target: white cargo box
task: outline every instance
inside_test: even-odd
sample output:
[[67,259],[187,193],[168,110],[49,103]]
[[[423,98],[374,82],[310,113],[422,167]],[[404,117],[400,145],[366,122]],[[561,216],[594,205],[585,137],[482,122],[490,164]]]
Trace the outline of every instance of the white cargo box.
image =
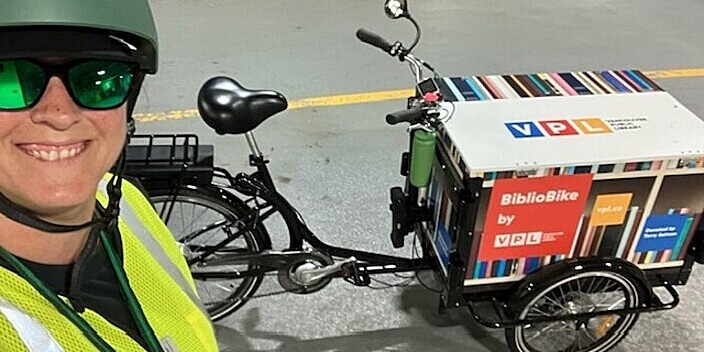
[[441,265],[449,273],[451,253],[459,248],[468,248],[469,253],[458,253],[465,266],[465,287],[513,282],[542,267],[569,258],[596,256],[629,260],[645,270],[682,267],[704,211],[704,122],[638,71],[602,71],[535,75],[446,78],[436,80],[446,100],[442,104],[451,117],[439,133],[439,150],[448,156],[450,167],[464,180],[482,178],[478,207],[462,206],[452,194],[458,182],[436,163],[429,192],[429,200],[433,214],[427,230]]

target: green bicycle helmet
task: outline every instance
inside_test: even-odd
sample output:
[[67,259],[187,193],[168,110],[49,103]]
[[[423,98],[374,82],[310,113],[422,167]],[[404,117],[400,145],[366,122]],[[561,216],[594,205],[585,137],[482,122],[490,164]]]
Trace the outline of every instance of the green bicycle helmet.
[[[140,87],[145,74],[156,74],[158,57],[157,33],[148,0],[2,0],[0,7],[0,59],[55,57],[75,59],[114,59],[136,63],[140,73],[134,79],[134,87],[127,99],[128,139],[133,131],[132,112],[135,106]],[[0,193],[0,213],[16,221],[39,230],[55,233],[65,233],[93,226],[116,226],[121,194],[120,189],[125,162],[124,149],[116,164],[107,190],[109,197],[107,208],[102,210],[98,218],[83,224],[63,225],[45,221],[29,210],[17,205]]]
[[0,9],[0,58],[23,57],[54,56],[82,58],[121,59],[138,63],[141,71],[151,74],[157,72],[157,55],[158,49],[156,28],[148,0],[3,0]]

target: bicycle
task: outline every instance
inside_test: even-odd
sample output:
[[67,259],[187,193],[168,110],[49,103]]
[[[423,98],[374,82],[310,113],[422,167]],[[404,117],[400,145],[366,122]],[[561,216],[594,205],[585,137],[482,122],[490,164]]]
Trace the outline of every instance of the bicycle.
[[[358,39],[408,63],[415,77],[416,95],[408,100],[407,109],[388,114],[385,120],[390,124],[409,123],[409,150],[402,155],[401,174],[406,177],[405,186],[390,189],[392,220],[391,243],[396,248],[404,247],[406,235],[414,233],[411,257],[399,257],[328,245],[315,236],[295,208],[277,190],[252,131],[262,122],[287,108],[286,98],[274,91],[249,90],[231,78],[217,77],[206,82],[199,92],[198,106],[202,119],[219,134],[244,134],[251,152],[249,162],[256,171],[233,176],[225,169],[213,165],[213,146],[199,144],[197,135],[161,135],[135,136],[128,150],[128,174],[140,179],[160,215],[179,241],[208,312],[215,321],[234,313],[252,298],[268,273],[276,273],[279,283],[286,292],[306,294],[321,290],[336,276],[356,285],[369,286],[373,275],[433,269],[441,279],[440,309],[467,307],[475,319],[485,326],[506,329],[507,342],[513,351],[604,351],[616,345],[635,323],[640,313],[674,308],[680,301],[671,283],[684,284],[694,261],[704,259],[697,241],[693,241],[685,264],[676,271],[648,275],[627,260],[600,257],[572,258],[551,264],[529,274],[522,281],[467,288],[463,285],[468,264],[460,253],[468,253],[472,243],[471,238],[454,238],[447,253],[440,253],[429,234],[435,232],[432,213],[438,206],[428,190],[434,173],[446,174],[451,183],[453,203],[458,205],[457,213],[472,214],[456,228],[472,228],[475,221],[484,178],[464,178],[453,173],[453,156],[445,149],[436,145],[437,135],[454,112],[454,104],[443,100],[447,88],[439,85],[442,80],[431,66],[411,53],[420,40],[420,27],[408,12],[405,1],[387,0],[384,8],[391,19],[409,19],[416,29],[415,41],[408,48],[399,42],[391,43],[364,29],[357,30]],[[283,250],[274,250],[264,222],[275,214],[282,216],[289,234],[289,247]],[[664,286],[672,299],[663,303],[651,286]],[[430,71],[434,77],[424,78],[424,70]],[[701,239],[704,228],[695,235]],[[583,341],[586,335],[594,341]],[[588,303],[603,300],[599,305]]]

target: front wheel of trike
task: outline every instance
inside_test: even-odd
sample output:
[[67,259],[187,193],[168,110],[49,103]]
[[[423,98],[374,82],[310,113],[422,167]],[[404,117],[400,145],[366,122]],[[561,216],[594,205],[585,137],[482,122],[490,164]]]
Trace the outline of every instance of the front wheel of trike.
[[[630,276],[606,266],[601,266],[577,271],[564,271],[557,275],[536,285],[527,293],[517,293],[509,304],[517,319],[522,320],[615,310],[619,309],[640,307],[645,297],[644,287]],[[637,321],[638,312],[624,315],[606,314],[584,319],[525,324],[506,329],[506,338],[509,348],[515,352],[603,352],[609,350],[622,340]]]

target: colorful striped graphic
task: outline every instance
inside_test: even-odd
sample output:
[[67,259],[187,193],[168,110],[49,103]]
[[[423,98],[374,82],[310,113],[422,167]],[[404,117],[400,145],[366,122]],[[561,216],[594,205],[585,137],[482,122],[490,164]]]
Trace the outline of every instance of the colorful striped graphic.
[[[671,247],[655,250],[646,249],[641,252],[636,250],[642,235],[642,230],[649,218],[653,216],[650,209],[642,203],[632,204],[624,200],[619,203],[614,201],[606,202],[602,208],[619,209],[618,216],[611,220],[603,219],[606,213],[585,212],[574,231],[575,235],[570,248],[565,254],[536,257],[519,257],[482,261],[478,259],[478,249],[482,240],[483,228],[476,228],[472,235],[465,276],[469,280],[502,278],[487,283],[514,281],[543,267],[569,258],[597,256],[622,258],[631,262],[648,266],[683,261],[697,227],[702,220],[701,208],[671,208],[670,213],[686,214],[687,218]],[[437,83],[446,101],[470,102],[503,99],[525,99],[566,96],[636,94],[664,90],[638,70],[594,71],[497,75],[440,78]],[[704,156],[700,155],[668,159],[640,160],[607,163],[537,166],[531,169],[470,170],[445,130],[440,130],[439,135],[439,145],[447,151],[456,170],[471,177],[480,177],[484,179],[484,187],[492,187],[494,180],[591,173],[600,179],[608,180],[614,177],[604,174],[625,174],[617,177],[652,177],[657,171],[668,172],[673,169],[695,169],[704,168]],[[600,124],[598,117],[569,120],[571,128],[561,128],[556,124],[565,122],[557,119],[533,121],[547,138],[577,133],[579,134],[608,132],[609,126]],[[433,218],[443,231],[456,220],[448,216],[451,206],[440,188],[432,188],[430,194],[435,200]],[[444,248],[438,238],[439,231],[436,227],[434,241],[441,253]],[[599,200],[619,195],[606,192]],[[441,262],[446,265],[446,259],[443,252]],[[687,174],[698,171],[681,170]]]
[[558,96],[593,95],[661,91],[662,89],[649,79],[642,72],[635,70],[610,70],[612,71],[543,73],[520,75],[499,75],[464,77],[447,77],[436,80],[445,101],[468,101],[500,99],[535,98],[539,97]]

